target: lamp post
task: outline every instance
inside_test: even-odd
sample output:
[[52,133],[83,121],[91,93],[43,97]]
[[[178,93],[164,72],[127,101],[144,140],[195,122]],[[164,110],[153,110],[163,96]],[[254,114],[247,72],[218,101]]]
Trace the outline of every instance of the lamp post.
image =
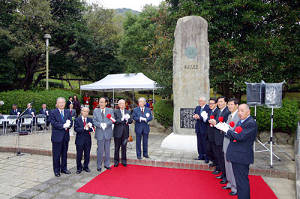
[[51,39],[51,35],[49,34],[45,34],[44,37],[46,40],[46,90],[50,89],[49,88],[49,81],[48,83],[49,75],[49,47],[48,49],[49,45],[49,39]]

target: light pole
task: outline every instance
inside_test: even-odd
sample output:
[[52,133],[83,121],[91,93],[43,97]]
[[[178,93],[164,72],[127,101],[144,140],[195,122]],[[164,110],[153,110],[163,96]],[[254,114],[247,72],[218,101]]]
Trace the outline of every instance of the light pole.
[[49,34],[45,34],[44,37],[46,40],[46,90],[50,89],[49,88],[49,81],[48,83],[49,75],[49,47],[48,49],[49,45],[49,39],[51,39],[51,35]]

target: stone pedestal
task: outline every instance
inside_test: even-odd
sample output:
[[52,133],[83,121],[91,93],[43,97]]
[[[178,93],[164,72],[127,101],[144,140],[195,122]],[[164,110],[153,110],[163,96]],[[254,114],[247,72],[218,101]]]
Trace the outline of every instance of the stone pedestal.
[[[206,20],[199,16],[188,16],[178,19],[175,31],[175,41],[173,51],[173,91],[174,107],[173,130],[174,134],[172,136],[180,135],[195,136],[195,132],[194,128],[195,122],[192,117],[195,107],[197,106],[199,97],[202,96],[209,99],[210,90],[209,77],[209,46],[207,32],[208,25]],[[168,138],[167,136],[164,146],[167,146]],[[175,139],[173,137],[170,142]]]

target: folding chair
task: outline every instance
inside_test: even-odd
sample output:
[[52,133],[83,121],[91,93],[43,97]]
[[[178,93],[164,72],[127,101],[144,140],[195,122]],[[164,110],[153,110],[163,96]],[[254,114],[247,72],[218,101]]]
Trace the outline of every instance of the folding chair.
[[18,129],[17,122],[17,120],[18,116],[16,115],[10,115],[7,117],[6,132],[8,128],[11,127],[16,127],[16,131]]
[[3,129],[3,134],[5,134],[5,120],[4,116],[0,115],[0,127],[4,128]]
[[33,116],[28,114],[21,116],[21,130],[24,125],[25,127],[26,132],[27,130],[27,126],[30,126],[30,131],[32,134],[33,126]]
[[34,130],[38,131],[37,128],[40,127],[44,126],[43,131],[43,133],[46,127],[46,119],[47,119],[46,115],[42,114],[38,114],[35,119],[36,129]]

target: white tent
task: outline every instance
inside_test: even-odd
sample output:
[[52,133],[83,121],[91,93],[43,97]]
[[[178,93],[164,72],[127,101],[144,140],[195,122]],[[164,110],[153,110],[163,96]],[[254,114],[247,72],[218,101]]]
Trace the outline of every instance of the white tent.
[[127,74],[114,74],[108,75],[104,78],[99,81],[95,82],[94,83],[80,86],[80,90],[92,91],[113,92],[113,99],[114,97],[114,92],[117,91],[133,91],[152,90],[153,92],[153,100],[154,98],[154,90],[158,89],[159,88],[156,82],[150,79],[142,73],[131,73]]

